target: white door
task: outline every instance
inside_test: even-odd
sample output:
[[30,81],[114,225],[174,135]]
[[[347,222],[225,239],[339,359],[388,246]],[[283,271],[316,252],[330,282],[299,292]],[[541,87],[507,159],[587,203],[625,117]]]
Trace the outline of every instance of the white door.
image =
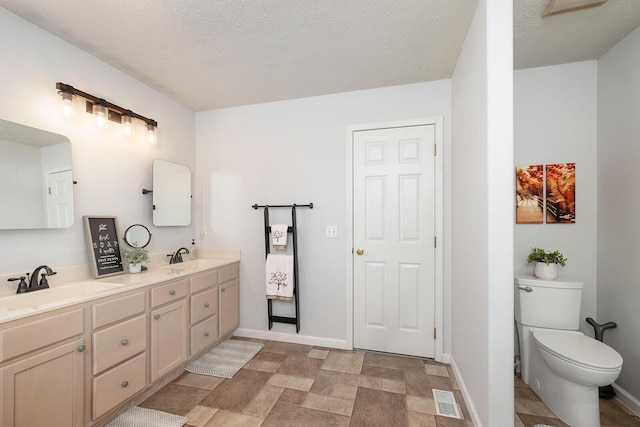
[[435,301],[434,296],[435,268],[435,124],[392,128],[357,131],[353,132],[353,175],[354,309],[354,347],[364,349],[434,358]]
[[64,171],[53,172],[47,174],[47,188],[46,199],[47,207],[48,227],[53,228],[66,228],[72,226],[74,221],[73,190],[72,170],[66,170]]

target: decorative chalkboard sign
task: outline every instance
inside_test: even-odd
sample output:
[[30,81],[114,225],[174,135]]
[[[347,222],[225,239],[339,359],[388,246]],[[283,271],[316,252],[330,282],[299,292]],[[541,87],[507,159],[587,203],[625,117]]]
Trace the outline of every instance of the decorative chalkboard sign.
[[120,242],[118,235],[118,228],[117,217],[113,216],[102,217],[90,216],[83,216],[84,228],[89,251],[90,264],[93,275],[95,278],[121,274],[125,273],[121,257]]

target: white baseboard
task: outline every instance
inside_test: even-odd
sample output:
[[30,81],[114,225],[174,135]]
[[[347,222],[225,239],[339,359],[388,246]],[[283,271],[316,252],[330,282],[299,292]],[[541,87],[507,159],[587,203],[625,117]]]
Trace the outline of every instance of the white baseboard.
[[640,413],[640,401],[618,385],[614,383],[613,387],[616,392],[616,398],[625,405],[638,416]]
[[474,426],[479,427],[483,427],[476,409],[470,396],[467,389],[461,374],[452,355],[448,355],[449,360],[458,384],[461,390],[467,408],[471,417]]
[[447,364],[451,364],[451,355],[447,353],[443,353],[442,356],[442,360],[439,362]]
[[352,349],[347,345],[346,340],[342,340],[311,336],[278,332],[240,328],[239,328],[234,331],[234,336],[269,340],[300,344],[342,349]]

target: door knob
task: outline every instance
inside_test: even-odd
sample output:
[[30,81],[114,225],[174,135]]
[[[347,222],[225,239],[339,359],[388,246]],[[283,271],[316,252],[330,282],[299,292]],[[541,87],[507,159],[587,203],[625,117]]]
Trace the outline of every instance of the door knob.
[[361,248],[357,248],[356,250],[356,254],[358,255],[362,255],[364,254],[364,250]]

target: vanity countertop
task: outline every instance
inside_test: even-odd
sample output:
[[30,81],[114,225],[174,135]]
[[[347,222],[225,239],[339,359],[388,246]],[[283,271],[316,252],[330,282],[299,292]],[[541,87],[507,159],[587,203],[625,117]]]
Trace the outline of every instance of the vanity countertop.
[[146,287],[208,270],[240,262],[240,258],[201,258],[174,264],[163,264],[151,267],[147,270],[140,273],[133,274],[127,273],[96,279],[77,280],[53,286],[49,289],[34,291],[30,293],[0,297],[0,324],[88,301]]

